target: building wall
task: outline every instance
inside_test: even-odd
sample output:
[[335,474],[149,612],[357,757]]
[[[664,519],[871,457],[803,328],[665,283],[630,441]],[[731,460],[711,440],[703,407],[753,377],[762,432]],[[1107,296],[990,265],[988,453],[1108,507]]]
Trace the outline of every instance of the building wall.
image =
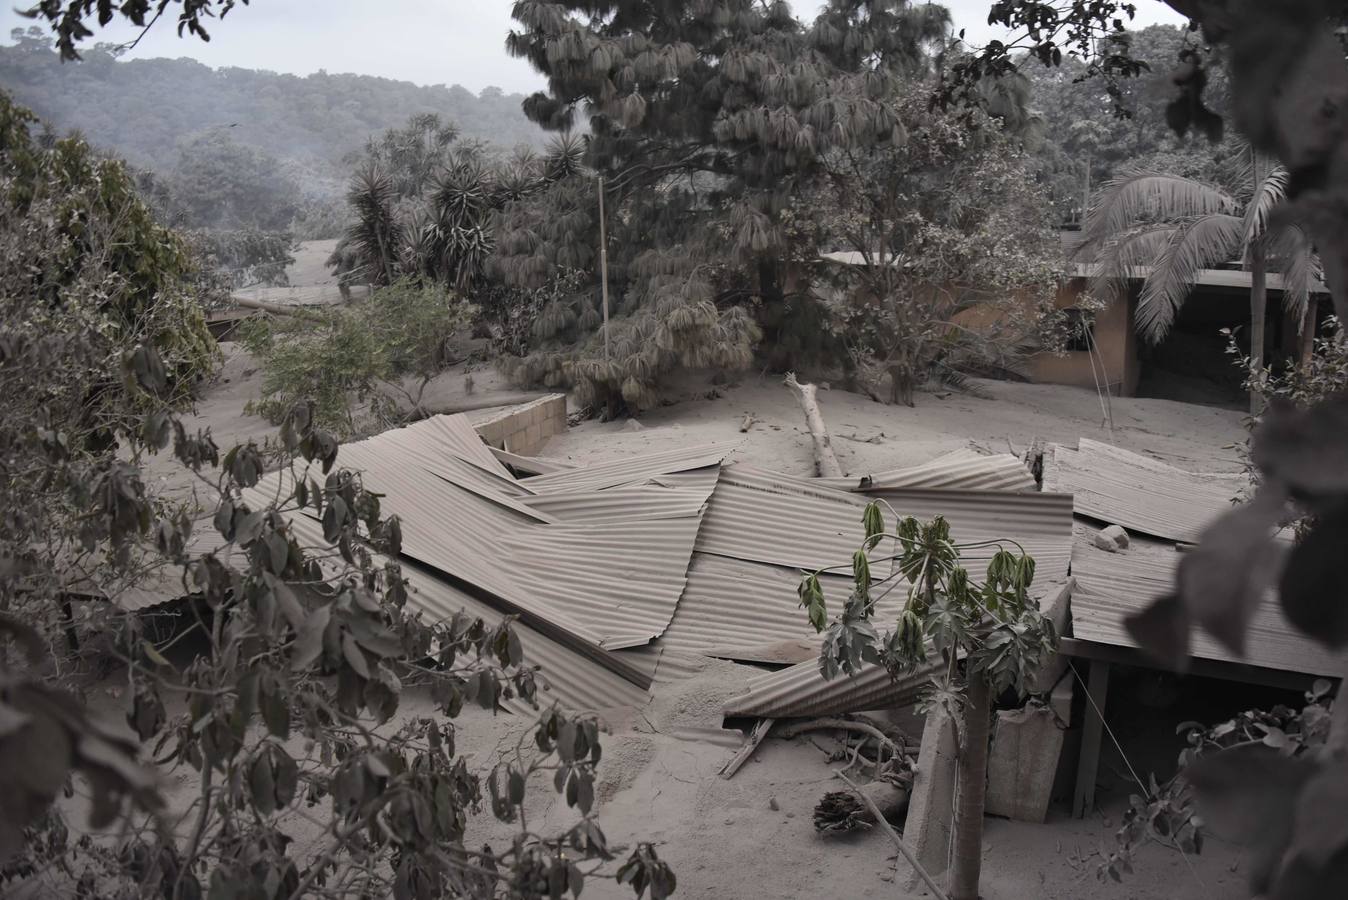
[[[1110,393],[1132,397],[1136,391],[1140,372],[1137,339],[1132,320],[1133,297],[1117,299],[1096,313],[1093,334],[1097,353],[1092,367],[1092,354],[1086,351],[1069,351],[1061,354],[1039,353],[1031,363],[1031,379],[1036,382],[1062,384],[1094,388],[1101,382],[1108,384]],[[1086,288],[1085,279],[1072,279],[1062,284],[1054,303],[1060,309],[1071,308],[1079,304]]]
[[566,394],[552,394],[526,404],[516,406],[474,422],[477,432],[489,445],[523,456],[537,456],[551,436],[565,432],[567,428]]

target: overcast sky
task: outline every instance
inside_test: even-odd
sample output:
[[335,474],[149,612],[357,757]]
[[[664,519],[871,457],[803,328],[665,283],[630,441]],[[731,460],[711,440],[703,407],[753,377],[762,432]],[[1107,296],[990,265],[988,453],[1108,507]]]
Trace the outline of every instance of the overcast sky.
[[[248,7],[239,6],[221,23],[215,23],[209,44],[190,37],[178,38],[172,21],[161,21],[129,56],[134,57],[191,57],[211,66],[239,66],[305,75],[323,69],[333,73],[350,72],[382,76],[424,84],[460,84],[475,92],[493,84],[509,92],[528,92],[543,87],[543,81],[527,63],[512,58],[504,51],[504,38],[511,26],[511,0],[253,0]],[[985,22],[991,0],[948,0],[957,28],[966,28],[969,41],[980,42],[994,35]],[[1184,19],[1159,0],[1138,0],[1137,25],[1159,22],[1182,23]],[[7,42],[12,28],[32,25],[12,10],[27,5],[35,0],[0,0],[0,38]],[[134,37],[134,29],[110,28],[94,40],[123,41]],[[811,16],[820,4],[815,0],[792,0],[798,16]]]

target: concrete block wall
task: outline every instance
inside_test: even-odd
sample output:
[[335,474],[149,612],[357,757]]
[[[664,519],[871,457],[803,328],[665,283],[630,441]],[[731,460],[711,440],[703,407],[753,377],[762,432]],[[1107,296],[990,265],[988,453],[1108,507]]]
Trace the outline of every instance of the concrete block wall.
[[552,435],[564,433],[567,427],[566,395],[558,393],[546,396],[534,401],[508,409],[474,423],[477,432],[489,445],[523,456],[538,455]]

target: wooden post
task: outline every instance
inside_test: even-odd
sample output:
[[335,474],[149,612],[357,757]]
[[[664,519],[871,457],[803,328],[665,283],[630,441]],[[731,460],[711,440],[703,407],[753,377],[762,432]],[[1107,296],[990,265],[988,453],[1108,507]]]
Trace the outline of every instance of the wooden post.
[[[1251,325],[1250,374],[1252,378],[1257,380],[1264,370],[1265,326],[1267,302],[1267,290],[1266,286],[1267,266],[1266,255],[1263,247],[1256,243],[1251,252],[1252,266],[1251,306]],[[1250,412],[1257,415],[1262,409],[1262,398],[1257,388],[1250,391]]]
[[[1267,260],[1263,240],[1265,235],[1262,231],[1254,236],[1249,248],[1252,276],[1250,302],[1251,306],[1251,322],[1250,377],[1257,381],[1264,369],[1265,327],[1267,300],[1266,278],[1267,274]],[[1251,203],[1258,201],[1264,178],[1263,160],[1258,152],[1251,147],[1254,198]],[[1262,407],[1262,398],[1258,390],[1251,390],[1249,398],[1251,414],[1258,414]]]
[[609,299],[607,269],[607,254],[604,191],[604,179],[601,174],[598,178],[601,281],[603,322],[604,332],[604,350],[605,362],[609,361],[610,350],[609,323]]
[[1081,818],[1094,809],[1096,783],[1104,724],[1102,716],[1106,706],[1109,672],[1109,664],[1100,660],[1091,660],[1083,736],[1079,758],[1073,805],[1074,817]]

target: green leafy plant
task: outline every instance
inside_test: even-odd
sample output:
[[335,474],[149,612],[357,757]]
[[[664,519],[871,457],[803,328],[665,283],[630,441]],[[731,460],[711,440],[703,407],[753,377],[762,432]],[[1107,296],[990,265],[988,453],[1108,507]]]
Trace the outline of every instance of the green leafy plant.
[[345,436],[427,415],[423,402],[426,387],[448,364],[448,341],[471,322],[475,309],[444,288],[405,281],[378,290],[361,303],[330,310],[318,319],[281,317],[251,323],[242,333],[243,344],[260,359],[263,368],[262,397],[250,408],[277,421],[300,398],[311,398],[315,404],[315,419],[325,427]]
[[[895,678],[924,669],[931,672],[934,683],[926,704],[941,707],[963,726],[959,730],[959,762],[950,894],[954,900],[977,900],[982,853],[981,843],[988,743],[993,701],[1008,689],[1023,697],[1030,680],[1056,648],[1057,632],[1028,593],[1035,573],[1035,561],[1023,552],[1013,552],[1000,546],[1014,542],[988,541],[962,545],[952,539],[948,523],[940,516],[925,524],[909,516],[898,520],[894,532],[887,532],[880,504],[872,501],[863,512],[865,540],[849,565],[840,565],[805,573],[797,594],[814,627],[825,635],[818,662],[825,678],[856,674],[868,665],[884,665]],[[854,584],[838,615],[830,620],[820,576],[832,570],[850,569]],[[906,587],[906,598],[893,629],[880,636],[872,622],[878,602],[894,590]],[[982,585],[960,563],[961,550],[994,548]]]

